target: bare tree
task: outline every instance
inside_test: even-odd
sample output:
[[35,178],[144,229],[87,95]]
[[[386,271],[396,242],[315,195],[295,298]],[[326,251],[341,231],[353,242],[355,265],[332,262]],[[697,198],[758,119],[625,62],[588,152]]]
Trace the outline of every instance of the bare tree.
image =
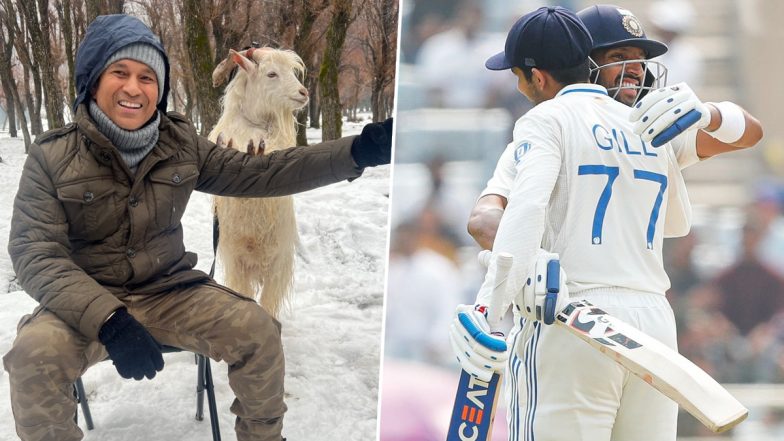
[[320,99],[322,110],[322,140],[332,140],[342,137],[342,108],[338,85],[338,76],[342,51],[348,27],[352,20],[352,0],[332,0],[332,16],[326,34],[326,44],[319,74]]
[[74,36],[75,32],[72,13],[73,9],[73,4],[72,0],[56,0],[55,7],[60,24],[60,29],[63,36],[66,62],[68,66],[68,78],[66,84],[67,92],[70,104],[74,102],[76,97],[75,88],[75,53],[76,49],[75,45]]
[[31,54],[25,37],[27,33],[27,27],[25,21],[21,19],[21,13],[17,13],[14,0],[2,0],[6,14],[4,18],[7,29],[16,36],[13,41],[17,57],[21,63],[24,79],[20,82],[24,97],[24,106],[30,114],[30,128],[32,135],[43,133],[43,126],[41,118],[42,90],[40,73],[38,64]]
[[[13,77],[12,66],[13,44],[12,39],[12,35],[7,34],[7,30],[3,20],[0,17],[0,27],[2,31],[0,34],[0,81],[6,102],[6,109],[9,125],[9,135],[12,137],[17,137],[16,117],[16,113],[14,97],[12,89],[16,87]],[[4,15],[5,11],[0,8],[0,14]]]
[[359,39],[360,44],[366,57],[366,64],[371,74],[371,109],[374,121],[382,121],[388,117],[388,104],[393,98],[393,86],[395,77],[396,61],[398,2],[393,0],[367,0],[363,13],[365,30]]
[[[8,103],[8,112],[10,123],[14,124],[18,121],[23,134],[25,146],[25,152],[27,152],[31,143],[31,136],[27,124],[23,102],[20,97],[14,77],[12,58],[12,53],[15,41],[18,37],[14,32],[14,27],[9,27],[10,19],[8,15],[7,5],[3,4],[2,13],[0,16],[0,26],[2,29],[2,54],[0,54],[0,58],[2,58],[2,67],[0,67],[3,77],[3,87]],[[11,136],[17,136],[15,133]]]
[[50,129],[64,126],[63,109],[64,98],[56,74],[56,67],[53,62],[49,36],[51,31],[49,12],[49,0],[18,1],[19,10],[27,25],[27,34],[33,54],[37,61],[41,73],[43,92],[48,124]]

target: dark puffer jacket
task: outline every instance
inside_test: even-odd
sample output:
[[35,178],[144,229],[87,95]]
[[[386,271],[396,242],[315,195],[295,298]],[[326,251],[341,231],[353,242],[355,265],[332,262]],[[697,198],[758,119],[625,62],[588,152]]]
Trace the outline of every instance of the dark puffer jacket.
[[[8,250],[21,286],[44,307],[89,338],[96,339],[98,331],[110,313],[122,306],[120,298],[129,293],[152,294],[164,292],[174,286],[209,279],[205,273],[194,269],[196,255],[185,251],[181,219],[192,190],[226,196],[278,196],[300,192],[361,175],[350,154],[353,137],[302,148],[283,150],[264,156],[251,156],[235,150],[221,148],[198,135],[190,122],[176,113],[161,116],[159,141],[132,176],[116,148],[96,127],[84,103],[78,106],[74,124],[45,133],[31,146],[14,204]],[[124,34],[114,36],[133,42]],[[112,39],[112,34],[102,34],[101,38]]]

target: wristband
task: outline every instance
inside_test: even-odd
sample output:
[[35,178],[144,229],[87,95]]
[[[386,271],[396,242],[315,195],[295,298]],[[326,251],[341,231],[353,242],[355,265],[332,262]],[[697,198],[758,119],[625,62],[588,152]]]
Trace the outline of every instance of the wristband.
[[720,112],[722,119],[720,126],[713,132],[706,132],[711,136],[720,141],[727,144],[731,144],[738,141],[744,134],[746,127],[745,115],[741,107],[729,101],[724,101],[717,103],[712,103]]

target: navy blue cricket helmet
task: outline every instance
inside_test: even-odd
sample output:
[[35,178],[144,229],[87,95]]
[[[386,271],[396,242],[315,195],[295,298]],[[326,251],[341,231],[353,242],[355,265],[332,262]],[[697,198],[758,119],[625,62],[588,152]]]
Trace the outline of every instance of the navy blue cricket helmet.
[[650,90],[666,86],[667,68],[659,62],[649,60],[667,52],[668,48],[664,43],[647,38],[642,26],[637,18],[627,9],[612,5],[603,4],[591,6],[580,11],[576,14],[584,24],[590,33],[593,41],[592,51],[628,46],[641,48],[645,53],[645,60],[628,60],[606,64],[599,66],[592,60],[590,77],[592,82],[598,83],[600,70],[607,67],[621,65],[625,71],[627,65],[633,63],[641,63],[645,70],[643,84],[639,86],[625,86],[620,83],[607,87],[609,93],[616,98],[622,89],[634,88],[637,93],[634,103],[646,95]]
[[638,47],[644,50],[648,59],[654,58],[667,52],[668,48],[665,44],[652,39],[648,39],[638,19],[628,10],[617,6],[604,4],[591,6],[576,13],[589,31],[593,40],[593,50],[624,46]]

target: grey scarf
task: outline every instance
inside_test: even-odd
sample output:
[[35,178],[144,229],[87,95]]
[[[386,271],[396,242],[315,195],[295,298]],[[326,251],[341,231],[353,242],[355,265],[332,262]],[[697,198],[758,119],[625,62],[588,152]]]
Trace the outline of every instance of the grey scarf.
[[159,133],[160,113],[156,111],[155,118],[144,126],[136,130],[131,131],[123,129],[117,125],[100,109],[95,101],[91,100],[89,103],[89,112],[96,124],[99,131],[107,137],[117,149],[132,173],[135,173],[139,164],[153,148],[158,140]]

